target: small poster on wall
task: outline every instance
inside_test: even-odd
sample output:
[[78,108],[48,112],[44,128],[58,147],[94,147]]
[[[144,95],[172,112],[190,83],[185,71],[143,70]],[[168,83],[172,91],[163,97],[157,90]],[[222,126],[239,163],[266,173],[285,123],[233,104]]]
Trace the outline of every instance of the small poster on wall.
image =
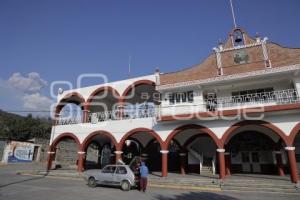
[[3,157],[3,160],[7,162],[8,163],[30,162],[32,162],[34,150],[34,144],[25,142],[12,141],[6,145]]

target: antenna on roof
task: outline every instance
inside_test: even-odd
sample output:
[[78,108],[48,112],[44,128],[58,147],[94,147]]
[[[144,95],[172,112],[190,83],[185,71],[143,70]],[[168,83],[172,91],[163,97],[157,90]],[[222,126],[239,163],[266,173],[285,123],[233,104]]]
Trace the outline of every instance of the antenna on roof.
[[128,62],[128,78],[130,78],[131,74],[131,55],[129,55]]
[[230,0],[230,3],[232,15],[234,26],[236,29],[237,27],[235,16],[233,5],[232,0]]

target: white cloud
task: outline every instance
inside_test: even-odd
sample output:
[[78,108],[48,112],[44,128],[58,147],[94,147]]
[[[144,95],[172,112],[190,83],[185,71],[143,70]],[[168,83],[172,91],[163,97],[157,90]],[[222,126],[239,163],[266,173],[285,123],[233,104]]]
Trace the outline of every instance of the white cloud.
[[32,72],[28,74],[27,77],[21,75],[21,73],[14,73],[8,80],[8,84],[12,87],[27,94],[36,93],[36,92],[40,92],[41,89],[47,86],[47,81],[46,81],[40,77],[40,75],[36,72]]
[[36,93],[32,94],[25,94],[22,99],[23,101],[23,106],[25,109],[41,111],[49,111],[51,104],[53,103],[51,99],[47,97],[42,95],[39,93]]
[[[15,73],[7,80],[0,80],[0,93],[1,109],[6,110],[14,110],[19,109],[17,110],[34,111],[50,111],[50,105],[55,102],[50,98],[42,94],[42,89],[47,86],[47,81],[41,78],[37,72],[32,72],[25,76],[20,73]],[[49,116],[50,113],[44,112],[38,112],[35,114],[40,115]]]

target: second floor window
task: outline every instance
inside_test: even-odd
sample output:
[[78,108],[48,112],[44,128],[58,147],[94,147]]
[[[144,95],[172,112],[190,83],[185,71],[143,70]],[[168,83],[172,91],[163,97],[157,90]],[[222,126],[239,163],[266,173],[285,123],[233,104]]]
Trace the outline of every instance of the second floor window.
[[194,99],[194,96],[193,91],[187,91],[187,92],[171,93],[167,96],[169,96],[168,100],[169,98],[169,104],[171,105],[176,104],[189,102],[187,103],[193,103]]

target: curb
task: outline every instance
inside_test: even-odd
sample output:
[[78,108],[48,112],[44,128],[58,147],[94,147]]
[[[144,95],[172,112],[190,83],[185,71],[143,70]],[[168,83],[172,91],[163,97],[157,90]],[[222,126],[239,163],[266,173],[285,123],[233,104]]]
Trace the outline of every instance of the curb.
[[222,192],[229,192],[240,193],[244,192],[242,193],[253,193],[253,192],[257,193],[272,194],[282,194],[295,195],[299,196],[300,194],[300,193],[295,192],[291,192],[277,191],[256,191],[258,190],[254,191],[250,190],[249,191],[245,190],[230,190],[222,189]]
[[[180,185],[176,185],[168,184],[170,185],[162,184],[156,184],[150,183],[147,185],[151,188],[161,188],[170,189],[174,189],[183,190],[181,189],[188,190],[193,190],[204,191],[221,192],[221,189],[217,187],[213,187],[195,186]],[[50,175],[42,174],[36,174],[30,173],[18,172],[18,174],[26,176],[42,177],[54,179],[71,180],[84,180],[83,178],[79,177],[61,176]]]
[[[164,184],[157,184],[149,182],[148,185],[151,188],[173,189],[180,190],[194,190],[201,191],[220,192],[226,192],[253,193],[254,191],[249,191],[237,189],[228,190],[224,188],[221,188],[217,186],[215,187],[195,186],[182,185]],[[36,174],[27,172],[17,172],[17,174],[18,174],[26,176],[43,177],[53,179],[72,180],[80,180],[84,181],[84,178],[82,177],[59,176],[55,175],[40,174]],[[299,195],[299,193],[295,192],[296,193],[291,192],[277,191],[255,191],[255,192],[259,193],[274,194],[284,194]]]
[[211,187],[195,186],[187,186],[173,185],[169,185],[153,184],[149,183],[149,187],[157,188],[174,189],[183,190],[181,189],[186,190],[191,190],[206,191],[219,192],[223,191],[221,189],[216,187],[216,188]]

